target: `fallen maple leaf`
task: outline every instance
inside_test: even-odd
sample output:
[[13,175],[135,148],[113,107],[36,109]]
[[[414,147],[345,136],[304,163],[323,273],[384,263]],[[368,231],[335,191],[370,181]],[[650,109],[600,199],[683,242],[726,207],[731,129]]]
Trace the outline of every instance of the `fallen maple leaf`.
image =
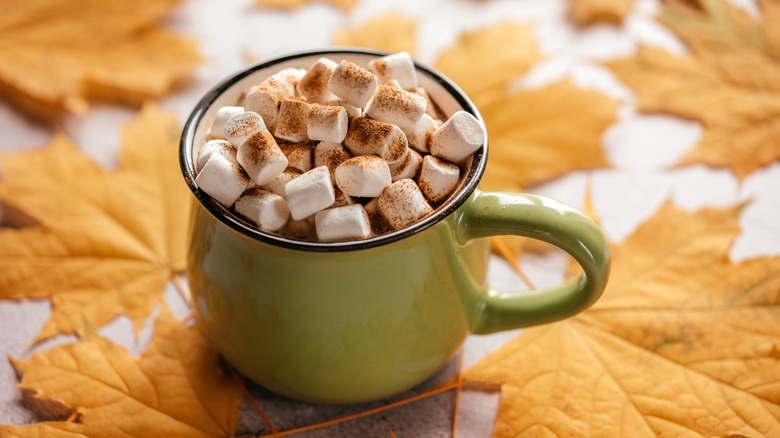
[[[298,8],[310,3],[312,3],[316,0],[256,0],[257,5],[261,7],[280,9],[290,11]],[[326,2],[338,7],[347,13],[357,4],[358,0],[325,0]]]
[[413,53],[415,45],[417,26],[417,21],[398,12],[392,12],[368,20],[360,26],[350,29],[338,30],[333,38],[336,45],[346,46],[365,47],[381,50],[391,53],[405,51]]
[[614,24],[620,24],[632,9],[634,5],[634,0],[568,0],[569,8],[572,19],[577,25],[582,26],[589,25],[602,22]]
[[689,213],[667,204],[623,243],[613,247],[614,262],[609,286],[600,301],[585,313],[565,321],[528,330],[496,352],[486,357],[464,373],[467,379],[503,384],[498,418],[494,431],[496,436],[695,436],[780,436],[780,257],[764,257],[732,264],[727,251],[739,230],[738,221],[739,208]]
[[705,132],[698,144],[681,159],[680,165],[700,163],[718,167],[729,167],[740,180],[755,170],[780,158],[780,34],[777,23],[780,18],[780,2],[761,1],[763,21],[756,21],[724,1],[706,0],[699,2],[668,2],[662,15],[663,21],[682,38],[691,50],[691,56],[675,56],[657,49],[643,48],[630,58],[607,63],[620,79],[636,89],[638,108],[647,112],[666,112],[701,122]]
[[0,435],[23,437],[49,436],[76,437],[141,437],[146,436],[231,437],[236,430],[241,392],[240,384],[219,369],[217,354],[209,347],[198,328],[185,326],[174,319],[164,305],[155,325],[154,335],[148,349],[138,358],[112,342],[93,334],[80,341],[41,352],[26,360],[12,360],[13,365],[22,375],[20,387],[34,391],[37,398],[61,402],[75,412],[75,422],[46,422],[24,426],[0,426]]
[[28,226],[20,229],[0,228],[0,299],[52,299],[52,316],[37,336],[36,342],[61,333],[81,332],[84,318],[100,326],[121,314],[127,315],[138,329],[158,302],[168,279],[185,268],[185,236],[190,196],[181,178],[178,165],[178,147],[179,131],[173,115],[164,113],[148,105],[139,114],[136,120],[122,129],[122,144],[118,170],[108,173],[82,154],[63,136],[57,136],[51,144],[41,149],[0,156],[0,165],[4,170],[4,178],[0,185],[0,200],[23,211],[39,222],[41,226]]
[[158,28],[157,23],[179,0],[104,1],[96,0],[31,0],[4,2],[0,19],[0,94],[33,116],[41,118],[54,116],[65,110],[82,114],[87,108],[86,98],[98,98],[139,104],[147,98],[163,96],[175,83],[185,77],[200,60],[194,42]]

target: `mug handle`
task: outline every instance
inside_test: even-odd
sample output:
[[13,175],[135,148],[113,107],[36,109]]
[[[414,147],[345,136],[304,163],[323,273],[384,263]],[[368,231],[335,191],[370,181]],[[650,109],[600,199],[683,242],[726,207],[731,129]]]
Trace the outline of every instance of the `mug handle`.
[[554,200],[536,195],[498,192],[481,192],[477,190],[464,207],[457,223],[456,234],[459,242],[464,244],[473,239],[503,235],[523,236],[545,241],[565,251],[577,261],[584,271],[580,278],[557,286],[527,291],[497,291],[486,285],[478,291],[474,309],[472,333],[485,334],[552,322],[572,316],[591,306],[602,294],[609,276],[611,258],[607,239],[596,223],[578,210]]

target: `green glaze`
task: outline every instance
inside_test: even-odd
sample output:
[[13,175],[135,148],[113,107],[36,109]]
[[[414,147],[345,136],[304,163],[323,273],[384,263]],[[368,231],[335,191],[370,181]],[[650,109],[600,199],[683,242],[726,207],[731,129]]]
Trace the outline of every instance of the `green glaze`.
[[[469,333],[486,333],[554,321],[575,314],[593,303],[603,291],[609,271],[609,255],[605,238],[592,221],[575,210],[545,198],[528,195],[476,192],[457,210],[429,228],[384,245],[349,251],[318,252],[284,247],[262,242],[231,229],[196,202],[193,210],[188,265],[188,274],[200,325],[220,353],[243,374],[267,388],[290,397],[313,402],[354,403],[387,397],[409,388],[432,375],[449,361]],[[495,292],[484,286],[488,256],[487,236],[505,234],[525,235],[550,242],[571,253],[586,272],[581,281],[531,293]]]

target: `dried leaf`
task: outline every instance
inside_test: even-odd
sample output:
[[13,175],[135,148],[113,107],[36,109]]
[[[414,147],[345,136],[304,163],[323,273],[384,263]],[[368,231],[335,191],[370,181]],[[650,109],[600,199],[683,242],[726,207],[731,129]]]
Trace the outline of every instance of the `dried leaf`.
[[680,165],[703,163],[712,166],[730,168],[740,180],[755,170],[780,158],[780,34],[777,30],[776,20],[780,15],[780,3],[767,1],[762,2],[763,22],[755,21],[725,1],[707,0],[698,3],[699,10],[673,3],[664,9],[663,20],[691,47],[691,56],[679,57],[655,49],[643,48],[633,57],[608,63],[620,79],[636,89],[638,109],[649,112],[666,112],[701,122],[705,128],[703,136],[697,145],[682,158]]
[[37,398],[60,401],[77,413],[76,422],[47,422],[24,426],[0,426],[0,435],[24,437],[52,436],[71,437],[130,437],[153,436],[230,437],[235,432],[241,395],[240,384],[219,369],[217,355],[207,344],[200,331],[177,322],[165,307],[158,317],[152,343],[138,359],[119,346],[98,336],[41,352],[26,360],[12,362],[22,376],[20,387],[35,390]]
[[574,22],[580,26],[584,26],[598,23],[602,23],[620,24],[633,8],[634,4],[634,0],[569,0],[569,7],[571,16]]
[[[306,5],[307,4],[312,3],[316,0],[256,0],[256,4],[261,7],[271,8],[291,11]],[[359,0],[324,0],[328,3],[341,9],[346,12],[348,12],[354,8],[358,1]]]
[[391,53],[406,51],[412,53],[414,52],[417,28],[417,21],[397,12],[391,12],[368,20],[360,26],[350,29],[338,30],[333,38],[336,45],[346,46],[365,47],[381,50]]
[[158,302],[169,278],[185,268],[185,234],[190,196],[181,178],[178,166],[178,145],[179,131],[174,117],[149,106],[142,110],[135,121],[123,128],[119,170],[108,173],[83,155],[64,136],[59,136],[49,145],[43,148],[0,157],[5,176],[0,186],[0,200],[19,208],[39,222],[40,226],[17,229],[0,228],[0,299],[52,299],[52,316],[37,337],[37,341],[62,333],[81,332],[84,318],[99,326],[120,314],[127,315],[138,329]]
[[157,28],[157,24],[179,0],[104,1],[96,0],[31,0],[5,3],[0,18],[0,94],[33,116],[40,118],[51,117],[65,110],[80,113],[86,110],[86,98],[96,98],[138,104],[149,98],[163,96],[179,81],[186,77],[199,61],[195,42]]
[[780,431],[780,257],[765,257],[732,264],[727,252],[738,231],[739,207],[723,210],[706,209],[692,214],[667,204],[623,243],[614,246],[613,276],[602,299],[591,309],[572,319],[529,330],[465,372],[468,379],[504,384],[495,436],[623,436],[642,437],[694,435],[699,436],[776,436]]

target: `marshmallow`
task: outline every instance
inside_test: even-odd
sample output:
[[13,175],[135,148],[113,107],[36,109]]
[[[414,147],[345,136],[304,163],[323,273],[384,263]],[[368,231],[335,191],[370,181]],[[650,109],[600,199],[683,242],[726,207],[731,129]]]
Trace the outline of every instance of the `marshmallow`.
[[301,172],[293,169],[288,169],[283,172],[271,182],[267,184],[261,185],[260,188],[271,192],[282,197],[285,196],[284,188],[287,183],[297,177],[301,175]]
[[289,98],[283,98],[279,108],[279,113],[277,122],[274,133],[276,137],[293,142],[304,142],[309,139],[307,129],[307,119],[312,105],[303,101]]
[[316,104],[312,104],[307,119],[307,134],[309,139],[334,143],[341,143],[344,139],[347,133],[348,127],[348,118],[346,110],[340,106],[332,106]]
[[344,141],[345,146],[355,155],[368,155],[372,154],[380,156],[390,164],[395,163],[403,159],[408,148],[408,144],[405,136],[400,128],[395,125],[362,117],[353,120],[350,126]]
[[408,178],[413,179],[420,168],[423,159],[421,155],[412,149],[409,149],[406,157],[401,163],[391,166],[390,169],[393,182],[402,179]]
[[224,128],[225,128],[225,123],[234,115],[244,112],[244,108],[239,106],[225,106],[218,109],[211,127],[209,134],[211,138],[226,139]]
[[279,147],[271,134],[267,131],[260,131],[248,137],[239,147],[236,157],[239,163],[253,181],[258,185],[262,185],[270,183],[284,171],[288,164],[288,159]]
[[286,97],[294,97],[296,85],[298,81],[305,73],[305,69],[286,68],[264,80],[259,86],[252,89],[246,96],[244,100],[244,109],[247,111],[253,111],[260,114],[267,126],[271,128],[275,126],[278,119],[280,101]]
[[355,118],[362,116],[362,109],[351,104],[343,100],[339,99],[335,99],[327,102],[326,105],[337,106],[341,106],[346,110],[348,118],[350,121]]
[[368,69],[377,76],[380,83],[385,83],[391,80],[396,80],[403,89],[409,89],[417,86],[418,84],[415,67],[409,52],[399,52],[370,61],[368,65]]
[[315,216],[316,235],[320,241],[334,241],[354,239],[363,239],[369,236],[371,232],[369,217],[361,204],[354,204],[347,206],[329,209],[318,212]]
[[285,225],[289,217],[289,211],[285,199],[280,196],[256,187],[252,187],[243,193],[235,203],[235,208],[236,212],[255,223],[262,230],[273,232],[277,231]]
[[343,162],[353,157],[352,155],[345,147],[338,143],[321,142],[315,147],[314,156],[314,167],[327,166],[331,175],[331,179],[334,184],[335,182],[335,178],[334,173],[336,168]]
[[378,212],[378,197],[374,198],[373,198],[368,202],[364,205],[364,207],[365,211],[370,215],[371,215]]
[[460,168],[456,165],[430,155],[424,157],[418,181],[419,188],[425,197],[430,203],[435,204],[445,200],[455,189],[460,179]]
[[426,112],[429,116],[435,120],[446,119],[446,116],[436,103],[432,100],[427,90],[421,87],[414,87],[408,91],[410,91],[421,96],[425,99],[427,103]]
[[423,97],[414,93],[400,89],[394,88],[388,85],[379,86],[373,99],[366,110],[366,115],[376,120],[394,124],[400,127],[412,128],[426,111],[427,103]]
[[378,208],[380,213],[387,221],[389,226],[393,229],[397,230],[405,227],[430,214],[433,210],[426,200],[417,185],[410,179],[402,179],[393,183],[384,190],[378,200]]
[[397,80],[393,79],[391,80],[390,80],[380,85],[386,85],[396,89],[403,89],[403,88]]
[[440,127],[434,133],[430,149],[432,155],[439,157],[454,163],[460,163],[481,147],[485,140],[485,131],[483,125],[474,116],[467,112],[461,110],[454,114]]
[[336,168],[335,173],[335,178],[336,184],[346,195],[360,197],[376,197],[380,195],[385,188],[391,184],[392,180],[390,170],[386,162],[377,156],[371,155],[363,155],[345,161]]
[[423,153],[428,153],[430,149],[434,133],[438,127],[437,123],[428,113],[422,115],[412,128],[401,128],[407,137],[408,145]]
[[200,172],[205,164],[214,152],[224,156],[229,161],[237,165],[239,164],[236,160],[236,152],[231,143],[225,140],[210,140],[201,146],[200,151],[199,149],[196,165],[196,171]]
[[333,186],[330,180],[330,175],[326,166],[320,166],[309,171],[292,180],[285,185],[284,190],[291,216],[295,220],[301,220],[330,206],[335,202],[335,195]]
[[258,113],[250,111],[246,111],[234,115],[225,123],[224,130],[226,138],[237,148],[251,135],[259,131],[268,131],[262,118]]
[[306,143],[293,143],[289,144],[284,144],[278,145],[287,158],[288,160],[288,168],[296,170],[301,173],[306,172],[312,169],[312,163],[313,147]]
[[251,184],[251,180],[240,166],[233,163],[220,154],[212,154],[197,176],[195,181],[199,188],[209,195],[222,205],[229,208]]
[[370,72],[347,60],[343,60],[334,71],[329,80],[329,88],[331,92],[340,98],[357,107],[363,108],[372,96],[376,90],[378,83],[376,76]]
[[338,65],[333,60],[322,57],[317,60],[308,70],[298,83],[297,88],[298,95],[310,102],[317,103],[323,103],[331,99],[333,96],[329,89],[328,84],[331,75]]
[[355,204],[356,202],[353,197],[345,194],[338,188],[334,188],[335,200],[331,208],[335,208]]

